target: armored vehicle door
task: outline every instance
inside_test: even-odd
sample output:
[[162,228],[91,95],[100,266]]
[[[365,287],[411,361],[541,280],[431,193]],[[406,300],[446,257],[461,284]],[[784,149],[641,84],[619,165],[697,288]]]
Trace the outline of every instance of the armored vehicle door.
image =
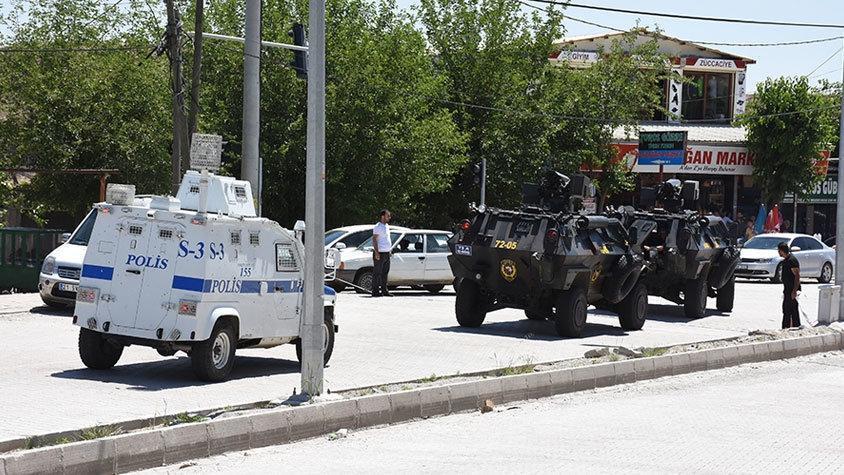
[[[118,240],[113,276],[111,292],[115,299],[99,303],[107,308],[106,312],[108,321],[113,325],[130,328],[134,328],[139,308],[139,302],[144,278],[145,264],[152,227],[145,221],[132,219],[120,220],[117,228]],[[139,257],[142,262],[138,264]]]
[[[177,256],[179,252],[179,236],[183,234],[184,226],[169,222],[147,222],[149,237],[147,251],[145,258],[137,257],[135,264],[142,267],[143,277],[139,293],[139,301],[154,304],[163,311],[152,315],[138,315],[135,322],[135,328],[147,330],[159,328],[161,323],[166,317],[165,309],[170,302],[173,277],[175,272]],[[222,259],[221,248],[209,242],[208,259]]]

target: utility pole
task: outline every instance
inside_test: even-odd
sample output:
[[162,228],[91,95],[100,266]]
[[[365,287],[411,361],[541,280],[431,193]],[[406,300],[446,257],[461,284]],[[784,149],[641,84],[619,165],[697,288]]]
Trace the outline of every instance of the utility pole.
[[309,0],[309,31],[307,141],[306,190],[306,229],[305,233],[306,257],[304,291],[304,315],[302,339],[302,357],[301,382],[303,392],[311,397],[323,393],[323,373],[324,367],[323,342],[324,311],[323,307],[325,252],[324,247],[325,217],[325,19],[325,0]]
[[487,164],[485,156],[481,161],[481,172],[480,195],[480,205],[485,207],[486,195],[486,184]]
[[[844,213],[841,212],[844,210],[844,167],[842,167],[842,150],[844,150],[844,78],[842,78],[842,87],[841,94],[838,155],[838,184],[837,201],[836,224],[836,254],[835,277],[835,284],[839,286],[844,286]],[[844,321],[844,292],[841,292],[841,296],[839,302],[839,310],[838,321]],[[842,64],[844,64],[844,53],[842,53]]]
[[172,191],[174,195],[178,192],[182,176],[182,160],[187,160],[187,136],[185,129],[186,125],[184,114],[184,95],[182,87],[181,48],[179,34],[181,28],[179,16],[174,4],[174,0],[166,0],[166,6],[168,22],[167,27],[167,41],[172,83],[173,131],[172,156]]
[[246,0],[244,63],[243,134],[241,174],[241,179],[249,181],[251,186],[258,216],[262,216],[261,196],[262,192],[262,180],[259,145],[260,137],[260,71],[262,0]]
[[197,126],[199,111],[199,100],[201,80],[201,66],[203,42],[204,18],[204,4],[205,0],[196,0],[195,13],[195,34],[193,38],[194,51],[193,52],[193,63],[191,87],[191,105],[189,110],[188,131],[190,140],[192,141],[192,134],[197,132]]

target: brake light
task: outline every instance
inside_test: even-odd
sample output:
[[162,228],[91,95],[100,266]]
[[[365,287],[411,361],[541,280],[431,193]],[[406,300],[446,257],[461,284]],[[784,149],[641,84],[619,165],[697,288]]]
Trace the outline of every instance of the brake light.
[[98,293],[98,289],[89,287],[79,287],[77,291],[76,298],[77,302],[94,303],[97,299]]
[[460,225],[459,225],[461,230],[465,232],[469,230],[471,227],[471,222],[467,219],[465,219],[461,221]]
[[195,316],[197,311],[197,302],[195,301],[181,300],[179,303],[179,308],[178,312],[180,315]]
[[555,241],[559,238],[559,234],[557,230],[553,228],[550,228],[546,233],[546,239],[550,241]]

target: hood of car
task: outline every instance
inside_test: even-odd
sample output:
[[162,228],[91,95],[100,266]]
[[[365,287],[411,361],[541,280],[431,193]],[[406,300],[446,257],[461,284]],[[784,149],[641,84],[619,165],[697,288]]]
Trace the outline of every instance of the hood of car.
[[341,261],[347,264],[364,260],[372,260],[372,250],[362,250],[358,248],[348,248],[341,251]]
[[770,259],[779,258],[778,250],[774,249],[752,249],[742,248],[740,252],[741,258],[746,259]]
[[56,266],[67,266],[81,269],[87,248],[87,246],[77,245],[65,243],[52,251],[48,256],[56,259]]

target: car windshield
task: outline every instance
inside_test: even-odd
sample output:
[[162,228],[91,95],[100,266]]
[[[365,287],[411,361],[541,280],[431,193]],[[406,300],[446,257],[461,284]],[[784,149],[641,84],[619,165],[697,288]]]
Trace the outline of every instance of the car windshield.
[[325,236],[325,240],[324,244],[327,246],[328,245],[345,234],[345,231],[341,230],[331,230],[326,232]]
[[776,249],[779,243],[790,241],[788,238],[780,237],[772,237],[758,236],[751,239],[744,244],[744,248],[751,249]]
[[96,210],[92,210],[86,217],[78,228],[68,242],[75,245],[87,246],[94,226],[97,214]]

